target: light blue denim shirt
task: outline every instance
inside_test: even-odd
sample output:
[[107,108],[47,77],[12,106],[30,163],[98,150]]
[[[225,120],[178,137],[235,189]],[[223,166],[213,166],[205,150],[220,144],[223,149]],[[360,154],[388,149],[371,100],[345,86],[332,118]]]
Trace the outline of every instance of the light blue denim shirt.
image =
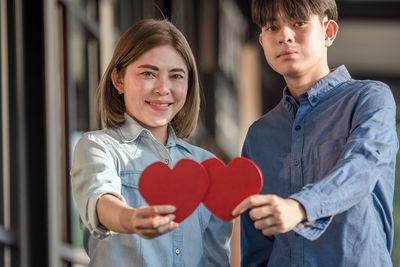
[[247,212],[241,218],[241,236],[242,266],[286,266],[379,267],[392,266],[390,255],[392,247],[393,229],[392,213],[395,171],[395,161],[398,145],[395,124],[396,107],[390,88],[381,82],[371,81],[361,81],[352,79],[345,67],[341,66],[320,81],[299,98],[299,104],[284,90],[283,99],[276,107],[253,124],[249,129],[242,152],[243,156],[251,159],[260,167],[264,178],[263,194],[276,194],[282,197],[296,199],[305,207],[307,219],[290,232],[268,237],[264,236],[255,228]]
[[147,205],[138,191],[138,181],[143,170],[149,165],[157,161],[165,162],[172,168],[180,159],[188,158],[201,162],[214,156],[210,153],[190,144],[176,137],[171,127],[169,129],[169,138],[166,146],[158,142],[147,129],[142,127],[130,117],[126,115],[126,122],[119,128],[115,130],[103,130],[84,134],[76,146],[74,153],[73,167],[71,171],[73,195],[79,211],[81,222],[81,227],[84,232],[84,246],[90,258],[90,266],[141,266],[145,267],[172,266],[229,266],[229,244],[232,231],[232,223],[226,223],[212,214],[201,204],[187,219],[182,222],[176,230],[151,240],[146,240],[135,234],[125,234],[113,233],[99,224],[96,211],[96,204],[99,197],[106,193],[111,193],[120,198],[133,208]]

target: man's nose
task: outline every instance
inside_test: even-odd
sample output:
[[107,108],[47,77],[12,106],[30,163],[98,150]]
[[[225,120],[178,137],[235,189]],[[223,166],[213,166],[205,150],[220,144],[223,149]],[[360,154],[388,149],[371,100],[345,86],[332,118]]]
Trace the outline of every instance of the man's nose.
[[294,34],[293,30],[286,26],[280,29],[279,39],[279,43],[281,44],[292,43],[294,42]]

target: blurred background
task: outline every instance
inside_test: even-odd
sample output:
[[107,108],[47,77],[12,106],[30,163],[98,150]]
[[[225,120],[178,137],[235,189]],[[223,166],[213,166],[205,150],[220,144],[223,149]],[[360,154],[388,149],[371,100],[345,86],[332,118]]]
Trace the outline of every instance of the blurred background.
[[[283,79],[268,67],[258,41],[259,30],[250,20],[250,0],[36,0],[0,0],[1,55],[0,70],[1,85],[0,102],[0,166],[0,266],[42,266],[86,266],[88,259],[82,247],[82,234],[79,228],[78,217],[71,193],[69,172],[74,145],[83,132],[101,128],[97,105],[93,100],[98,82],[108,63],[117,40],[128,27],[142,18],[168,18],[183,32],[190,44],[196,57],[204,96],[199,124],[195,134],[189,141],[211,151],[226,162],[239,155],[248,126],[261,115],[276,105],[281,97],[284,84]],[[397,102],[400,102],[400,1],[338,1],[340,30],[333,47],[329,49],[330,68],[345,64],[354,78],[381,80],[390,85]],[[396,231],[392,256],[394,266],[400,267],[400,186],[397,171],[394,213]],[[234,235],[232,242],[232,266],[237,267],[240,260],[238,235]]]

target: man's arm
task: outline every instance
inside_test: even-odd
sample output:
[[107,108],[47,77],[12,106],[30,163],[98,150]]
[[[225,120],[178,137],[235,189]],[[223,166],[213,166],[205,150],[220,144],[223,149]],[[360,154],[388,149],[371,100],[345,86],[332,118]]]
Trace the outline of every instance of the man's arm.
[[396,130],[396,105],[389,87],[379,82],[368,83],[357,99],[349,136],[339,159],[336,164],[326,176],[318,182],[307,185],[299,192],[289,196],[299,201],[305,208],[308,221],[301,225],[296,230],[299,234],[311,240],[318,238],[328,226],[333,216],[348,210],[370,195],[379,182],[381,194],[384,194],[383,198],[389,200],[393,191],[395,162],[398,146],[398,142]]

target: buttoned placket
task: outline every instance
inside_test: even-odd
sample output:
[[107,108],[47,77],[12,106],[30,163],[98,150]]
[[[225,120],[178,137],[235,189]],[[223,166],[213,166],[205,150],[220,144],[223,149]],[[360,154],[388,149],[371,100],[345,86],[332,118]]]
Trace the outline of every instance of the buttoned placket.
[[164,147],[163,148],[160,152],[160,158],[161,156],[160,160],[171,168],[173,162],[172,162],[169,152],[168,154],[168,150]]
[[[302,168],[302,156],[303,152],[304,132],[305,117],[310,111],[311,107],[305,95],[300,97],[300,105],[297,111],[292,127],[292,145],[291,150],[292,154],[291,175],[291,194],[295,193],[300,191],[304,185],[303,173]],[[304,253],[304,246],[303,239],[298,235],[294,232],[290,232],[289,238],[293,239],[293,246],[291,254],[291,260],[292,266],[296,266],[300,267],[303,266],[304,260],[303,261]]]
[[165,146],[156,140],[152,138],[150,132],[146,131],[147,138],[149,138],[150,142],[152,142],[154,145],[154,150],[155,154],[159,156],[159,160],[167,165],[171,168],[173,161],[172,163],[171,157],[166,146]]
[[172,232],[173,242],[173,265],[174,267],[178,267],[183,266],[183,254],[182,256],[183,250],[183,232],[182,227],[179,227]]

